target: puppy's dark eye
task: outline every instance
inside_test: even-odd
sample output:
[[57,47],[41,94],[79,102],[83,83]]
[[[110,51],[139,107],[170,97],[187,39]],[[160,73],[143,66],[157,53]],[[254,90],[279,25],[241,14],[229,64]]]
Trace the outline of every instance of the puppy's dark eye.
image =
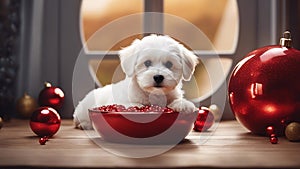
[[150,67],[152,64],[153,63],[149,60],[146,60],[144,63],[144,64],[146,67]]
[[169,69],[172,68],[173,64],[172,62],[168,61],[165,63],[165,67]]

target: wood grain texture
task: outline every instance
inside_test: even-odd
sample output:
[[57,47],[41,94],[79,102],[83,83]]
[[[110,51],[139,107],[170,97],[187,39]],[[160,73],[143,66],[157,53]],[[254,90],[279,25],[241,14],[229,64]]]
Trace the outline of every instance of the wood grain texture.
[[[300,168],[300,143],[296,143],[290,142],[284,138],[279,138],[279,144],[274,145],[270,144],[268,138],[253,135],[249,133],[235,121],[224,121],[213,127],[217,129],[213,132],[199,133],[191,132],[184,141],[165,153],[149,158],[129,158],[117,156],[105,150],[94,143],[87,135],[85,131],[74,129],[71,120],[63,120],[62,125],[58,133],[44,145],[39,145],[38,137],[31,131],[28,120],[12,120],[11,122],[5,123],[3,128],[0,131],[0,168],[100,168]],[[159,148],[156,146],[145,146],[145,151]],[[110,143],[110,146],[124,148],[119,144]]]

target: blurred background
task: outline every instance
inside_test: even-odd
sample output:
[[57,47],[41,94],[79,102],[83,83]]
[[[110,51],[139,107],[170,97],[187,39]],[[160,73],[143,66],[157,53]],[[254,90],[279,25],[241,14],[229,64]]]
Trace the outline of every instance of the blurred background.
[[[291,30],[294,48],[300,49],[300,0],[220,0],[216,1],[206,0],[188,0],[184,1],[176,0],[0,0],[0,116],[15,116],[15,101],[26,92],[36,99],[43,88],[43,82],[48,81],[64,90],[65,94],[65,103],[60,113],[63,118],[72,118],[74,107],[85,95],[88,91],[92,89],[89,85],[85,85],[85,81],[92,80],[96,81],[94,87],[102,86],[122,79],[124,74],[120,71],[117,51],[122,47],[128,46],[134,38],[139,38],[149,33],[160,33],[167,34],[180,41],[199,56],[200,62],[196,69],[195,75],[191,82],[185,84],[186,97],[195,102],[196,105],[204,105],[217,104],[218,99],[211,99],[212,95],[227,97],[223,90],[232,69],[240,59],[254,49],[268,45],[278,44],[279,39],[285,30]],[[84,62],[79,65],[82,75],[86,79],[74,84],[82,89],[74,97],[73,85],[73,73],[78,57],[84,57]],[[227,102],[220,107],[225,107],[223,119],[234,119]],[[147,12],[158,12],[165,15],[146,15]],[[200,30],[200,34],[192,32],[190,25],[194,25],[193,30]],[[139,33],[127,35],[132,30]],[[130,16],[135,19],[126,20]]]

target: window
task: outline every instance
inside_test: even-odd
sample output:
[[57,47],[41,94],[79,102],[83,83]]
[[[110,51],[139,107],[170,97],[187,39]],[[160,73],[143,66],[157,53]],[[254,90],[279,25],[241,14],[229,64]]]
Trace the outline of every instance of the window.
[[[141,33],[146,31],[154,24],[163,29],[162,33],[186,38],[189,43],[189,47],[196,51],[201,50],[216,50],[223,53],[234,53],[237,41],[239,20],[237,4],[236,0],[221,0],[217,1],[205,0],[187,0],[183,2],[180,0],[156,0],[152,1],[146,0],[144,2],[141,0],[83,0],[81,8],[81,31],[83,43],[87,43],[87,52],[92,51],[99,51],[118,50],[123,46],[127,46],[136,38],[141,37],[141,34],[133,35],[123,39],[118,39],[120,34],[125,33],[126,29],[136,29],[136,31]],[[162,21],[156,20],[155,23],[147,24],[152,18],[148,19],[142,12],[146,12],[151,11],[163,12],[166,15],[156,16],[153,17],[161,17]],[[193,26],[203,32],[203,35],[196,36],[190,31]],[[155,28],[149,31],[157,31]]]

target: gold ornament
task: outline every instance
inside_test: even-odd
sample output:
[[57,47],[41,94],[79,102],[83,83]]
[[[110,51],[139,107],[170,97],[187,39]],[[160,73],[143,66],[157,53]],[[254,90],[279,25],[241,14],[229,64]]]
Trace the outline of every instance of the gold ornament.
[[300,141],[300,123],[296,122],[293,122],[291,123],[287,126],[285,130],[285,134],[286,138],[290,141]]
[[19,115],[24,118],[30,118],[33,112],[38,106],[38,105],[35,99],[26,93],[25,92],[22,98],[21,96],[20,100],[19,98],[16,104],[16,109]]
[[3,126],[3,121],[1,117],[0,118],[0,130]]

